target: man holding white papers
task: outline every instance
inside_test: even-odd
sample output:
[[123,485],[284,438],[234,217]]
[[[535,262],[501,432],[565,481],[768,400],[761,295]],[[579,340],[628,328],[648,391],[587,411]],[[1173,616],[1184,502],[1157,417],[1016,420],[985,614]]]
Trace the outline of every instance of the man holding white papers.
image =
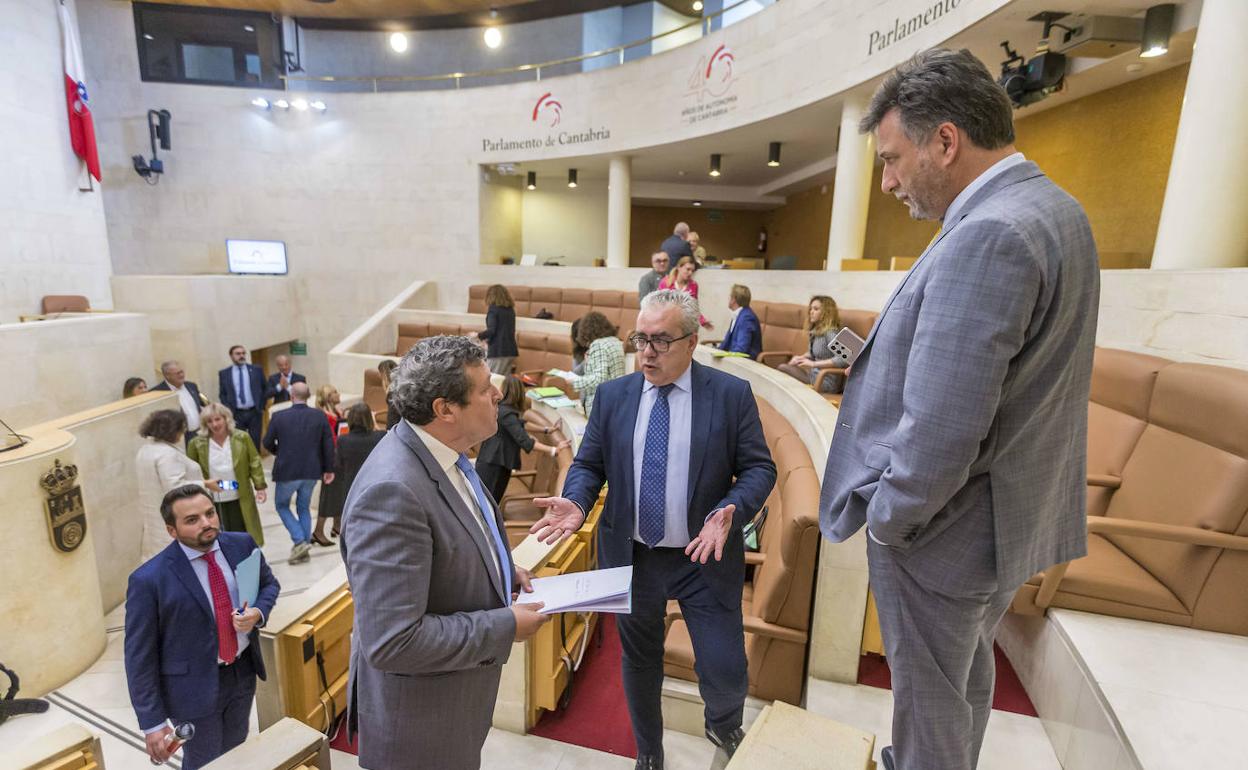
[[[196,734],[183,748],[182,768],[194,770],[242,743],[247,736],[257,677],[266,678],[257,630],[270,614],[281,588],[249,534],[221,532],[214,503],[201,485],[184,485],[167,492],[161,504],[161,514],[174,542],[130,575],[126,598],[124,658],[130,698],[152,759],[162,763],[170,757],[165,743],[175,723],[191,722]],[[259,570],[239,567],[253,557]],[[254,593],[254,605],[245,600]]]
[[484,350],[464,336],[436,336],[423,339],[408,351],[391,377],[390,404],[403,418],[374,448],[355,478],[346,502],[340,543],[354,600],[355,620],[351,649],[348,701],[348,731],[360,734],[359,766],[376,770],[428,768],[432,770],[462,770],[479,767],[481,750],[490,726],[502,669],[515,642],[530,638],[547,620],[538,604],[513,602],[513,593],[530,589],[529,573],[513,565],[502,518],[465,452],[497,431],[497,405],[502,395],[491,383]]
[[742,527],[761,507],[777,479],[751,390],[746,381],[691,361],[698,342],[698,301],[684,292],[660,289],[644,298],[632,339],[641,371],[602,384],[581,445],[560,497],[535,499],[548,513],[531,528],[544,542],[554,542],[577,531],[606,481],[610,489],[598,530],[599,567],[633,565],[632,613],[618,617],[623,653],[623,680],[638,751],[637,769],[660,770],[663,766],[661,697],[666,602],[677,598],[692,639],[708,738],[731,756],[742,738],[742,711],[748,685],[741,608],[744,567]]

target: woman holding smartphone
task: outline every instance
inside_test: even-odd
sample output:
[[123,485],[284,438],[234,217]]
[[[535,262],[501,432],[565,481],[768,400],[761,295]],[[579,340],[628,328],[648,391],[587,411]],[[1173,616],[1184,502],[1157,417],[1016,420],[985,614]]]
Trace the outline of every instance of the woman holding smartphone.
[[220,480],[221,491],[212,492],[223,531],[248,532],[258,547],[265,543],[257,505],[267,500],[266,484],[259,453],[247,432],[236,429],[231,410],[219,403],[211,403],[200,412],[201,424],[206,430],[191,440],[187,448],[187,455],[197,463],[205,476]]
[[[850,363],[830,349],[831,342],[842,327],[837,306],[832,297],[817,294],[808,302],[809,330],[809,346],[806,354],[794,356],[786,363],[779,366],[779,370],[813,386],[822,368],[846,368]],[[820,390],[826,393],[839,393],[843,386],[844,376],[830,375],[823,379]]]

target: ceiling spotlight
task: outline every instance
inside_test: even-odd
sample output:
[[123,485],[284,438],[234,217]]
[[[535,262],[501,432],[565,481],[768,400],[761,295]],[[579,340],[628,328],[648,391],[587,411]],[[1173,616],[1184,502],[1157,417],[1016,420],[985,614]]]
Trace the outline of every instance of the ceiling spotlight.
[[327,109],[327,105],[323,101],[319,100],[314,100],[309,103],[309,106],[315,110],[323,112]]
[[710,164],[709,175],[713,177],[719,177],[721,174],[721,154],[710,154]]
[[270,109],[270,102],[266,99],[262,97],[257,97],[252,99],[250,103],[254,106],[263,109]]
[[703,10],[704,4],[701,0],[695,0],[692,4],[692,10],[696,12],[700,12]]
[[692,206],[697,207],[701,207],[702,205],[702,201],[700,200],[693,200],[691,203]]
[[769,149],[768,160],[767,165],[770,167],[780,167],[780,158],[781,142],[770,142]]
[[404,53],[408,48],[408,39],[406,34],[402,32],[394,32],[389,37],[389,44],[392,50],[396,53]]
[[500,47],[503,41],[501,30],[497,27],[488,27],[484,32],[484,43],[491,49],[496,49]]
[[250,33],[255,33],[256,29],[253,25],[247,24],[243,26],[244,31]]
[[309,108],[309,104],[307,100],[303,98],[296,98],[291,102],[291,106],[300,111],[305,111]]
[[578,185],[577,178],[578,180],[578,173],[576,168],[570,168],[568,172],[568,181],[567,186],[570,188],[576,188]]
[[528,190],[536,190],[537,186],[536,181],[536,171],[528,171],[527,174],[527,181],[526,186]]
[[1161,56],[1167,53],[1175,15],[1175,5],[1171,2],[1150,7],[1147,11],[1145,17],[1141,42],[1140,58],[1152,58]]
[[284,110],[289,109],[290,103],[285,99],[277,99],[272,105]]
[[148,33],[144,33],[143,36],[144,39],[150,41],[155,40],[155,38],[152,34]]

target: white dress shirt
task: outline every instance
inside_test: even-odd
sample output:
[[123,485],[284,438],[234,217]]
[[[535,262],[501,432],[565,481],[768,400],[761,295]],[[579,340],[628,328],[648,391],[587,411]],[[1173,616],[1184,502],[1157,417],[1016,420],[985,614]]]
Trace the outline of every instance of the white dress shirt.
[[200,426],[200,406],[185,385],[176,388],[166,381],[166,383],[170,388],[178,397],[181,409],[186,417],[187,423],[187,432],[197,431]]
[[[665,526],[663,539],[656,543],[657,547],[686,547],[692,538],[688,530],[688,509],[689,467],[692,421],[691,365],[675,382],[667,397],[669,408],[669,439],[667,459],[664,514]],[[650,416],[658,396],[658,389],[648,381],[644,382],[634,430],[633,455],[634,481],[634,539],[642,543],[638,528],[638,511],[645,442]]]
[[[224,480],[236,480],[234,464],[232,453],[232,442],[228,436],[223,444],[219,445],[212,437],[208,435],[209,465],[209,477]],[[213,491],[214,500],[218,502],[233,501],[239,499],[239,490]]]
[[493,515],[493,511],[483,512],[477,502],[468,480],[456,464],[460,453],[451,448],[419,426],[407,421],[409,425],[431,453],[439,466],[446,474],[481,530],[487,544],[487,550],[492,558],[495,572],[502,577],[494,536],[485,521],[484,515]]
[[995,177],[1012,167],[1026,162],[1025,156],[1020,152],[1015,152],[999,161],[984,171],[961,191],[949,205],[942,220],[942,224],[955,222],[960,209],[969,201],[971,197]]

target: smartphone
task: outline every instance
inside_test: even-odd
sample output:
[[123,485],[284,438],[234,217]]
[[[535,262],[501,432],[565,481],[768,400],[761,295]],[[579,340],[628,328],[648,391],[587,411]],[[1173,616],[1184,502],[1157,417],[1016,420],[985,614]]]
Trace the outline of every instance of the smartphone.
[[235,480],[220,480],[219,482],[221,491],[228,491],[237,490],[239,487],[239,483]]
[[840,330],[828,345],[829,351],[841,357],[851,366],[865,345],[865,341],[850,329],[846,327]]

